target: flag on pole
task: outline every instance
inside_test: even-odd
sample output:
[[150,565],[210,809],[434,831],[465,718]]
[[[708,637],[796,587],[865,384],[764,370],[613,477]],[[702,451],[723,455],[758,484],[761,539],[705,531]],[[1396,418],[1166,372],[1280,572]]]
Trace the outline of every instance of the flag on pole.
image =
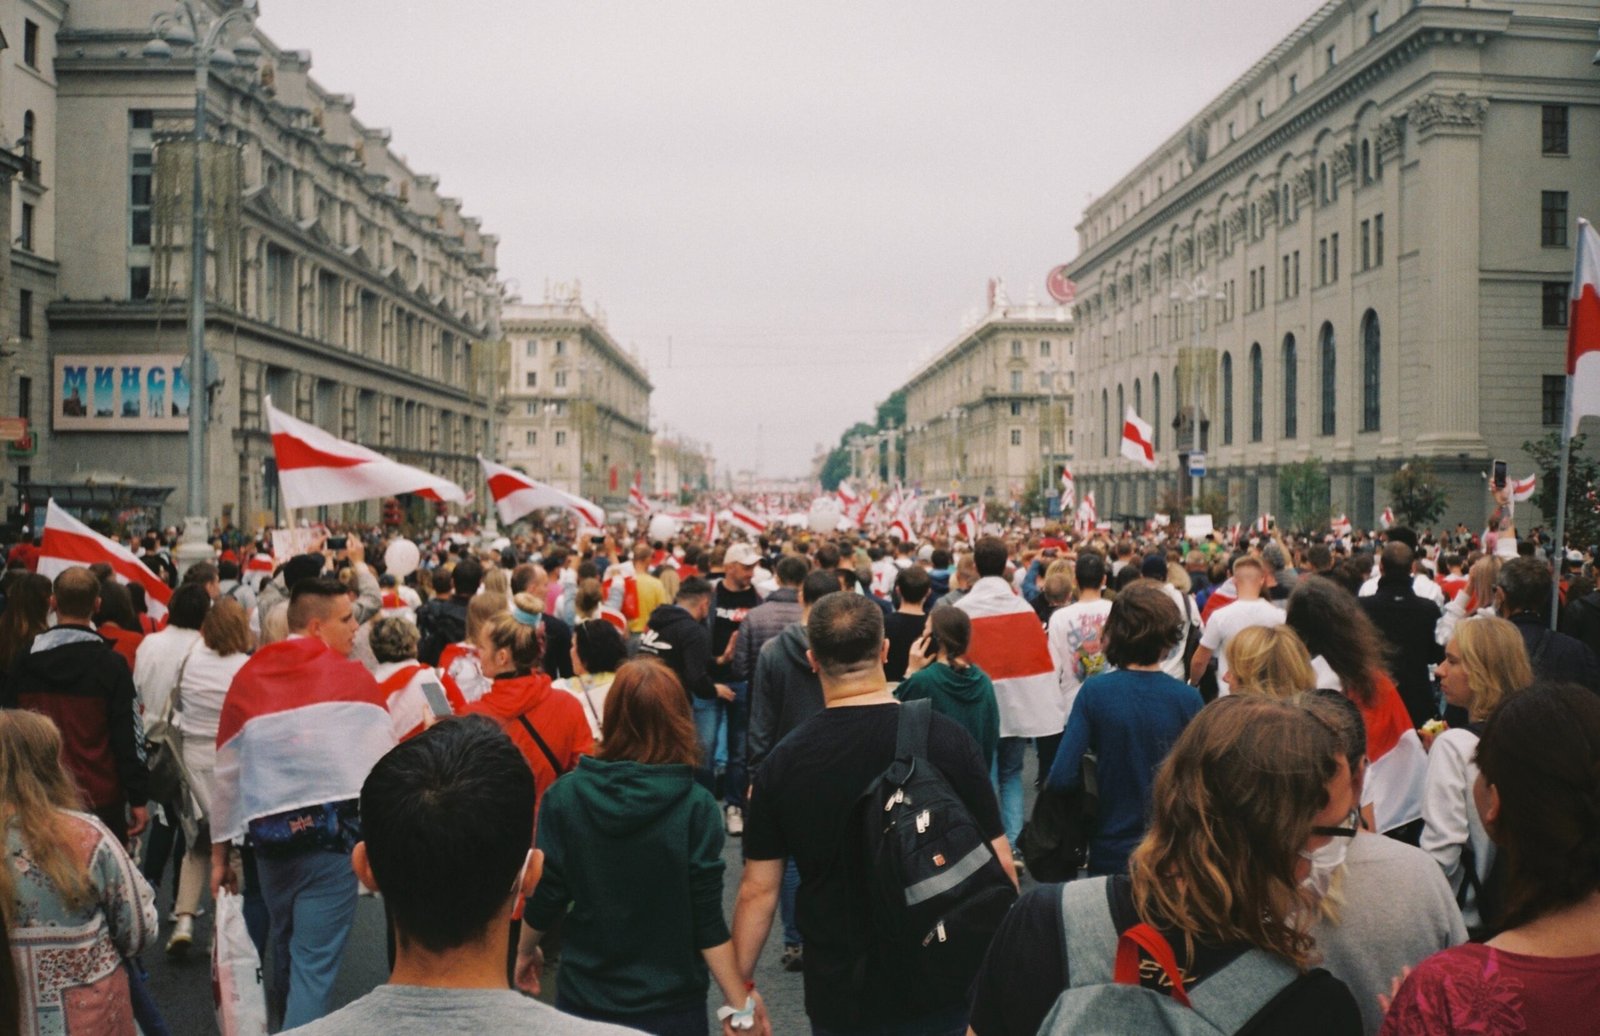
[[915,538],[909,525],[904,519],[897,517],[890,524],[888,530],[889,534],[903,543],[915,543]]
[[732,504],[729,509],[731,522],[736,526],[744,529],[752,536],[758,536],[764,533],[768,523],[751,509],[739,504]]
[[717,518],[717,509],[714,501],[709,503],[705,523],[705,539],[708,544],[715,543],[719,534],[719,526]]
[[400,463],[367,448],[344,440],[276,409],[267,396],[266,404],[280,486],[285,506],[290,509],[355,502],[406,493],[440,501],[464,502],[466,492],[457,484],[423,470]]
[[1157,466],[1154,455],[1153,434],[1152,426],[1140,418],[1132,407],[1126,409],[1121,444],[1121,455],[1140,464],[1147,469],[1154,470]]
[[648,514],[651,510],[650,502],[642,491],[642,473],[637,473],[629,491],[629,498],[630,506],[641,512]]
[[1078,524],[1085,529],[1091,529],[1097,524],[1098,518],[1093,490],[1084,494],[1084,498],[1078,508],[1077,515]]
[[509,525],[535,510],[546,508],[559,508],[573,511],[587,524],[597,529],[605,529],[605,511],[590,501],[533,479],[512,469],[491,462],[480,456],[479,460],[501,521]]
[[835,493],[843,511],[848,512],[858,501],[859,495],[850,485],[848,480],[841,480]]
[[1530,475],[1526,479],[1512,482],[1510,487],[1512,500],[1520,502],[1530,500],[1535,494],[1537,487],[1537,475]]
[[1379,517],[1380,528],[1386,530],[1394,525],[1395,519],[1394,513],[1392,507],[1386,506]]
[[956,527],[960,537],[970,544],[975,542],[979,535],[980,523],[978,515],[973,511],[968,510],[958,521]]
[[36,573],[52,579],[67,568],[105,563],[110,565],[117,580],[126,585],[136,582],[144,588],[149,616],[158,621],[165,616],[172,590],[127,548],[96,532],[70,515],[51,499],[48,503]]
[[1255,531],[1263,535],[1267,535],[1276,519],[1275,516],[1269,513],[1264,513],[1259,517],[1255,527]]
[[1582,416],[1600,415],[1600,235],[1587,220],[1579,219],[1574,272],[1570,292],[1570,307],[1568,328],[1567,371],[1569,378],[1569,434],[1575,434]]
[[1075,506],[1075,480],[1069,466],[1063,465],[1061,474],[1060,513],[1064,516]]
[[1332,532],[1338,537],[1348,537],[1352,527],[1350,520],[1342,513],[1332,521],[1331,526]]

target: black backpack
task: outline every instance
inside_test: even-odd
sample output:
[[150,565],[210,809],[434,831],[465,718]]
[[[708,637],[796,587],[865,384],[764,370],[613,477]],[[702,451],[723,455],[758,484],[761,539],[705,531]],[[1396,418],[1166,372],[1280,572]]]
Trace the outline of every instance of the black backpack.
[[427,622],[421,623],[423,628],[417,655],[419,662],[436,667],[445,646],[463,641],[466,636],[466,607],[453,600],[440,601],[438,607],[430,612]]
[[885,964],[896,974],[924,984],[918,987],[936,998],[949,989],[965,990],[976,975],[992,937],[1018,893],[967,808],[927,756],[932,707],[926,699],[900,706],[895,761],[862,793],[853,816],[859,825],[866,890],[866,935],[855,975],[865,982],[871,961]]

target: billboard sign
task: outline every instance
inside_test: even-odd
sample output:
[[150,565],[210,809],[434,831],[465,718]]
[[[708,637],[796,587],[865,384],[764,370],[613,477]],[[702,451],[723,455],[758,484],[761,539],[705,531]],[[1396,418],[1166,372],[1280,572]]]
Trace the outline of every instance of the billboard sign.
[[99,355],[65,355],[56,357],[51,407],[53,429],[60,431],[166,431],[183,432],[187,430],[191,394],[184,354],[103,354]]

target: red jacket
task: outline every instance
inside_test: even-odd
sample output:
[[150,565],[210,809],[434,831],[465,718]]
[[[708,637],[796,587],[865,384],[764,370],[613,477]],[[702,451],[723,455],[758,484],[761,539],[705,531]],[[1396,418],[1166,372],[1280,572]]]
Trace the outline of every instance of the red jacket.
[[138,648],[144,637],[144,633],[134,630],[125,630],[113,622],[99,623],[98,632],[111,642],[115,650],[126,661],[131,673],[135,665]]
[[536,812],[543,795],[558,776],[545,753],[524,725],[523,719],[536,730],[565,773],[575,768],[579,757],[594,752],[593,737],[581,705],[575,696],[554,690],[549,677],[541,671],[527,676],[496,678],[490,690],[481,698],[466,705],[461,715],[481,714],[495,719],[512,739],[527,760],[536,782]]

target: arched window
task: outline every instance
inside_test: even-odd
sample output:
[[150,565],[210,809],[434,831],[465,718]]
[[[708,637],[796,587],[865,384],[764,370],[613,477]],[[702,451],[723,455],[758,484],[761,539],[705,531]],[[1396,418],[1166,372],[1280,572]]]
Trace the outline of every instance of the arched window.
[[1125,422],[1126,406],[1123,386],[1119,384],[1116,399],[1117,405],[1113,423],[1115,427],[1121,429]]
[[1257,442],[1262,441],[1264,420],[1263,410],[1264,398],[1264,376],[1262,351],[1259,343],[1253,343],[1249,356],[1249,361],[1251,423],[1250,441]]
[[1224,445],[1232,445],[1234,438],[1233,362],[1231,352],[1225,352],[1221,358],[1222,424],[1222,440]]
[[1101,401],[1102,421],[1102,433],[1101,437],[1102,457],[1109,456],[1109,422],[1110,416],[1108,392],[1103,388]]
[[1319,337],[1321,405],[1321,435],[1330,436],[1335,435],[1336,423],[1336,343],[1332,323],[1324,322]]
[[1160,380],[1159,374],[1152,375],[1152,407],[1153,447],[1158,451],[1161,447],[1162,420]]
[[1329,200],[1329,192],[1328,169],[1326,162],[1319,164],[1318,174],[1319,192],[1318,191],[1319,203],[1326,204]]
[[1290,186],[1286,184],[1281,187],[1281,200],[1280,205],[1281,221],[1287,221],[1290,217]]
[[1134,383],[1133,392],[1133,409],[1141,418],[1145,416],[1144,413],[1141,380],[1136,378]]
[[1289,334],[1284,337],[1282,348],[1283,427],[1283,438],[1288,439],[1295,439],[1297,435],[1298,386],[1297,353],[1296,343],[1293,335]]
[[1369,309],[1363,316],[1361,326],[1362,372],[1362,431],[1378,431],[1381,423],[1381,336],[1378,318],[1375,311]]

